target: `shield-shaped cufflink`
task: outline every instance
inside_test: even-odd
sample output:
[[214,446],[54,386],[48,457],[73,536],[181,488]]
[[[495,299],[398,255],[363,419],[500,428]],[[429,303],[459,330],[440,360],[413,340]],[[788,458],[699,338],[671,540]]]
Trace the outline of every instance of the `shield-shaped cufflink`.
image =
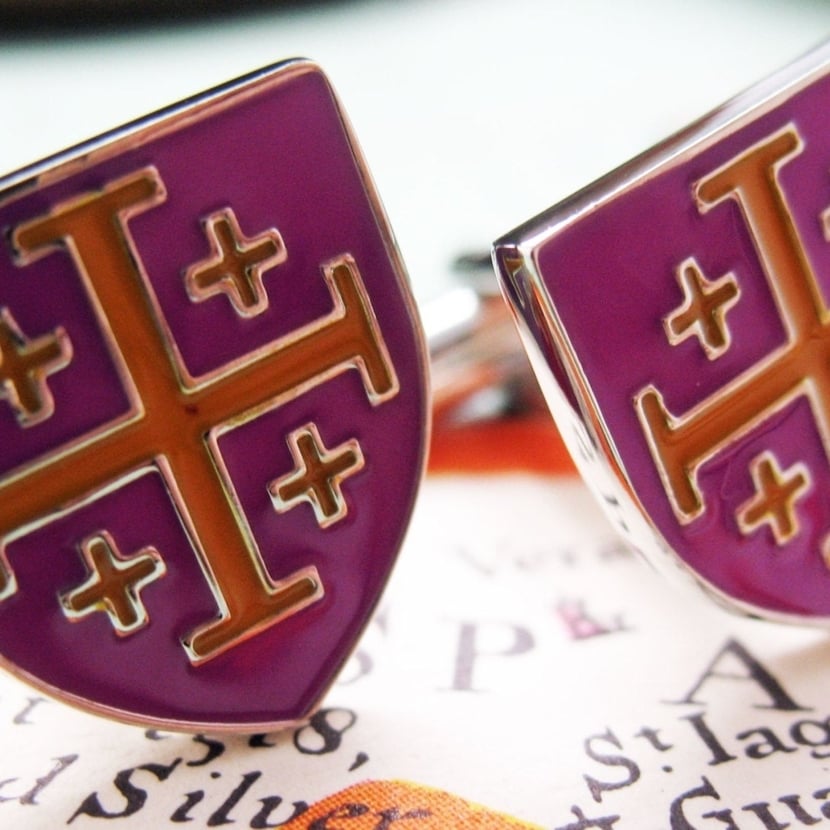
[[376,604],[402,540],[422,473],[428,414],[425,352],[409,289],[386,219],[344,115],[321,71],[306,61],[294,61],[248,76],[0,181],[0,561],[0,655],[12,672],[69,701],[124,720],[170,728],[262,730],[297,721],[311,713],[349,655]]
[[495,243],[495,262],[542,385],[575,458],[609,512],[635,545],[662,562],[687,566],[711,593],[751,613],[791,620],[830,621],[830,133],[826,120],[830,95],[830,49],[825,47]]

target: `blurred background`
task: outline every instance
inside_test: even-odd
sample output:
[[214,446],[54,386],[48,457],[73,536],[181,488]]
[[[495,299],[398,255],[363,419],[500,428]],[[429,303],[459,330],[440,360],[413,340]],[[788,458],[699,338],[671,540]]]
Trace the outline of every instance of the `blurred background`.
[[0,172],[7,172],[157,108],[264,65],[297,55],[313,58],[327,71],[350,115],[395,230],[419,300],[441,293],[453,278],[453,263],[460,254],[486,251],[491,240],[650,145],[825,39],[830,33],[830,3],[814,0],[419,0],[328,2],[163,3],[120,0],[0,0]]

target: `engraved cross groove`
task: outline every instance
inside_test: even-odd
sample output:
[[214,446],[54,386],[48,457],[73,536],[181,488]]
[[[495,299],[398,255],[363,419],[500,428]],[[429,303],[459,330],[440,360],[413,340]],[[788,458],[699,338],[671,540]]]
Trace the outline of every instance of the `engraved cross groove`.
[[770,452],[764,452],[751,462],[750,469],[756,492],[750,499],[738,508],[736,515],[739,527],[744,535],[748,535],[764,524],[769,525],[777,545],[782,546],[797,536],[800,527],[794,504],[810,489],[810,476],[805,464],[796,464],[786,470],[782,470],[776,457]]
[[[155,168],[146,168],[54,206],[50,212],[15,227],[10,236],[21,267],[59,250],[73,259],[102,331],[110,332],[111,348],[121,353],[127,383],[134,391],[134,416],[110,425],[92,440],[63,447],[20,475],[0,480],[0,541],[4,544],[20,530],[48,520],[58,505],[71,504],[146,467],[160,470],[215,600],[217,616],[182,635],[182,644],[193,665],[209,660],[322,598],[323,585],[314,565],[273,580],[245,518],[236,505],[233,485],[221,460],[217,442],[222,429],[248,421],[345,371],[356,370],[370,404],[378,405],[398,395],[399,383],[357,265],[346,253],[320,267],[332,299],[332,311],[275,341],[269,349],[253,353],[241,366],[184,389],[179,382],[184,374],[162,336],[138,253],[133,247],[128,224],[131,217],[163,202],[167,194]],[[0,547],[0,601],[14,594],[18,587],[7,557]]]
[[795,125],[788,125],[740,154],[698,182],[696,189],[699,210],[704,213],[730,199],[737,203],[756,250],[788,339],[782,346],[682,415],[671,414],[659,389],[650,384],[636,395],[634,403],[651,451],[676,517],[682,523],[689,523],[706,511],[696,474],[704,462],[743,437],[801,396],[809,402],[826,454],[830,460],[830,316],[777,178],[779,169],[802,152],[802,143]]
[[295,464],[295,470],[271,482],[268,487],[275,510],[282,513],[305,501],[312,506],[317,522],[321,528],[329,527],[344,518],[348,512],[348,506],[341,488],[342,481],[364,468],[364,458],[360,445],[356,439],[349,440],[330,450],[325,447],[316,425],[310,423],[288,435],[288,445]]
[[8,308],[2,307],[0,311],[0,396],[5,397],[14,411],[21,426],[29,427],[48,419],[54,413],[54,402],[46,380],[47,376],[68,366],[72,358],[72,347],[68,336],[61,326],[51,333],[28,339],[20,329]]
[[677,268],[677,279],[684,293],[684,303],[664,320],[664,325],[670,345],[676,345],[692,336],[697,336],[707,358],[713,360],[725,353],[730,346],[730,337],[725,318],[726,313],[739,300],[739,289],[734,275],[729,273],[714,281],[708,280],[694,258],[688,258]]
[[111,535],[104,531],[88,537],[81,542],[79,549],[87,567],[89,575],[84,583],[60,595],[60,601],[65,615],[71,620],[78,620],[96,611],[106,612],[117,633],[122,636],[134,633],[149,622],[149,616],[139,596],[140,590],[165,574],[166,568],[158,552],[153,547],[146,547],[127,557],[121,555]]
[[269,303],[268,296],[263,283],[263,272],[285,262],[287,255],[286,248],[281,235],[276,229],[271,229],[251,238],[246,237],[242,232],[233,210],[227,208],[209,216],[204,223],[205,232],[213,252],[209,257],[192,265],[185,270],[184,279],[187,292],[193,301],[200,302],[216,295],[225,294],[236,312],[243,317],[252,317],[267,310]]

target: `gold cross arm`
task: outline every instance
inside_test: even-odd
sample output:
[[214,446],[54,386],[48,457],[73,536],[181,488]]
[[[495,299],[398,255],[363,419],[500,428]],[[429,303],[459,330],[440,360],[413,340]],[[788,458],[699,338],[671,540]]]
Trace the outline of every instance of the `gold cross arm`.
[[830,460],[830,316],[777,176],[780,168],[803,150],[796,126],[790,125],[757,143],[705,177],[697,185],[698,208],[704,213],[728,201],[734,202],[748,230],[786,334],[786,342],[680,416],[671,412],[658,388],[651,383],[635,395],[634,404],[667,495],[678,520],[685,525],[705,512],[706,506],[697,481],[698,469],[709,459],[733,445],[797,399],[803,397],[809,402],[826,455]]

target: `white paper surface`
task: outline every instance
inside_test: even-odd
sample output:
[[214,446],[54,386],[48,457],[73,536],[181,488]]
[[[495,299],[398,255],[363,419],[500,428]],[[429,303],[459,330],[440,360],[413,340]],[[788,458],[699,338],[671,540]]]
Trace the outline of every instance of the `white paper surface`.
[[[830,824],[830,710],[825,699],[830,646],[824,633],[735,618],[693,591],[670,585],[621,547],[580,483],[519,476],[431,478],[425,485],[408,542],[377,618],[312,726],[259,739],[153,733],[107,722],[48,700],[7,677],[0,682],[0,827],[173,827],[189,819],[193,826],[255,827],[267,802],[271,827],[288,819],[299,808],[366,779],[401,779],[440,788],[547,828],[597,827],[666,829],[732,827],[748,830]],[[687,799],[680,814],[677,800],[702,788],[710,794]]]

